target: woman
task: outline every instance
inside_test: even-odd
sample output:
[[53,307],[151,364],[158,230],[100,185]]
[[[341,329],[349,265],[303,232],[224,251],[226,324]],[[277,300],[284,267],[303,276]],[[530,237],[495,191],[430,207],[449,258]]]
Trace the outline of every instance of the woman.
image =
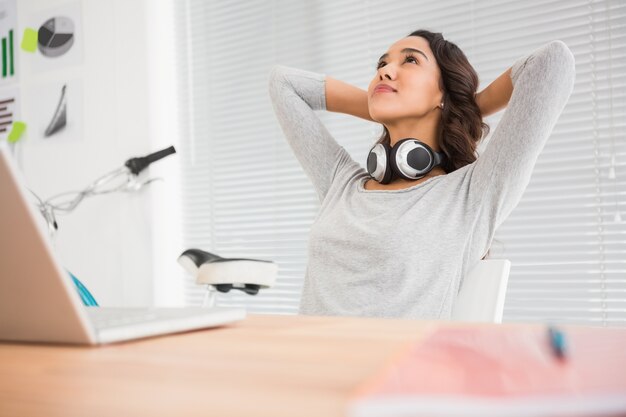
[[[478,77],[460,49],[437,33],[419,30],[394,43],[380,59],[367,92],[324,75],[278,65],[270,73],[269,89],[276,115],[289,143],[320,198],[321,207],[309,234],[309,256],[300,309],[301,314],[365,316],[422,319],[449,319],[454,301],[464,277],[487,252],[497,228],[517,205],[530,179],[536,160],[571,94],[575,78],[574,57],[562,41],[553,41],[522,57],[478,95]],[[383,135],[368,157],[367,171],[336,142],[315,114],[315,109],[344,113],[380,123],[384,126]],[[484,153],[477,160],[473,152],[487,127],[481,118],[507,107]]]

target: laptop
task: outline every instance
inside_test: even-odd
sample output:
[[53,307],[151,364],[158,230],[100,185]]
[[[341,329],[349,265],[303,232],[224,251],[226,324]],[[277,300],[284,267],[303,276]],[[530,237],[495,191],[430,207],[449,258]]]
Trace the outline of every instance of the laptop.
[[69,274],[64,270],[55,257],[47,232],[36,216],[41,216],[36,207],[28,198],[23,179],[6,147],[0,146],[0,341],[98,345],[219,326],[246,318],[246,309],[234,308],[186,308],[128,308],[88,307],[83,304]]

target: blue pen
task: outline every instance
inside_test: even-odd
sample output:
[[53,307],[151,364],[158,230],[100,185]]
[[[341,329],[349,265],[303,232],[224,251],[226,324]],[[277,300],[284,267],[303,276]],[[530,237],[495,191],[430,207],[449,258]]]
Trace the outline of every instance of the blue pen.
[[566,356],[566,345],[565,336],[563,332],[553,326],[549,326],[548,331],[550,343],[553,353],[560,359],[564,359]]

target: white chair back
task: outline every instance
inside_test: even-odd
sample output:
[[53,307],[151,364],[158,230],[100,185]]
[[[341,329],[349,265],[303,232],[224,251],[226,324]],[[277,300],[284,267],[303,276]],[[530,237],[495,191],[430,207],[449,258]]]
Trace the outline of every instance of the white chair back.
[[488,259],[479,261],[463,282],[453,307],[452,320],[461,321],[484,322],[501,323],[511,261],[504,259]]

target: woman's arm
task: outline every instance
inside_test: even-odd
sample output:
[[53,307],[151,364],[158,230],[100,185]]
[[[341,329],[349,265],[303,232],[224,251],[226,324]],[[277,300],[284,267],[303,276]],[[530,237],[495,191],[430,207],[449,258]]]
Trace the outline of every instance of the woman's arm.
[[369,115],[367,91],[338,80],[327,76],[325,81],[326,107],[327,111],[343,113],[368,120],[373,121]]
[[495,113],[506,107],[511,97],[513,89],[513,86],[511,78],[511,68],[509,68],[483,90],[476,95],[476,100],[481,112],[483,118]]
[[492,133],[488,145],[469,169],[469,194],[467,201],[468,207],[480,207],[475,211],[474,230],[468,247],[478,248],[476,257],[484,255],[496,230],[507,218],[519,203],[529,183],[537,161],[569,99],[573,90],[576,74],[574,55],[563,41],[557,40],[545,44],[530,53],[519,57],[505,74],[506,78],[499,77],[493,84],[502,83],[507,86],[510,78],[513,88],[509,87],[491,89],[491,84],[485,91],[493,101],[486,100],[488,108],[495,109],[506,103],[506,110]]
[[277,119],[281,126],[285,137],[306,174],[310,178],[322,202],[333,180],[340,158],[348,154],[336,141],[316,114],[315,110],[326,110],[325,103],[325,75],[281,65],[275,65],[269,73],[269,91],[272,103]]

